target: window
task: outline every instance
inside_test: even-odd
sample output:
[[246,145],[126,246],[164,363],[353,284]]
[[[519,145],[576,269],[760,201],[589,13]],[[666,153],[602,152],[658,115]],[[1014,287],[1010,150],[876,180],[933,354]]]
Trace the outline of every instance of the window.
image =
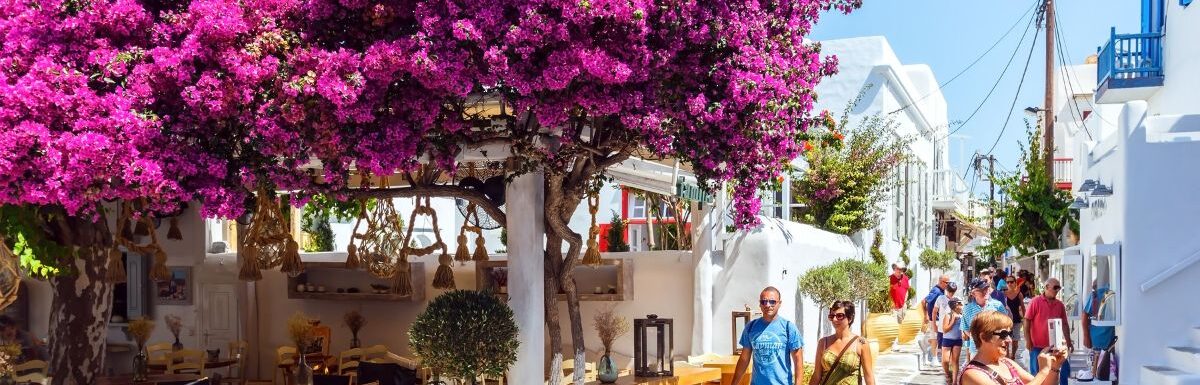
[[635,196],[631,194],[630,205],[630,218],[646,218],[646,202],[642,198]]

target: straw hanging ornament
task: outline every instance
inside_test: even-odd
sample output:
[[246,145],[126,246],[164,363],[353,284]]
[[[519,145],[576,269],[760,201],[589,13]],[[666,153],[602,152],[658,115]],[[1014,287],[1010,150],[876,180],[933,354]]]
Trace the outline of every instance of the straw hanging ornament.
[[469,226],[465,221],[456,240],[457,245],[455,254],[454,255],[454,260],[463,264],[472,260],[472,256],[467,245],[467,238],[466,234],[468,226]]
[[[171,278],[170,270],[166,267],[167,256],[158,241],[156,232],[150,232],[151,242],[147,249],[153,250],[153,263],[150,272],[150,278],[155,281],[169,281]],[[151,225],[149,216],[144,216],[140,220],[147,223],[147,227]]]
[[18,271],[18,261],[16,256],[8,247],[4,236],[0,234],[0,311],[6,308],[17,301],[20,284],[20,275]]
[[423,248],[414,248],[406,242],[402,254],[406,260],[408,256],[420,256],[429,254],[439,248],[443,251],[439,258],[439,267],[435,275],[433,286],[440,289],[454,287],[453,274],[450,265],[453,260],[440,236],[440,230],[438,226],[436,213],[431,207],[431,201],[429,197],[424,197],[424,203],[419,196],[410,218],[409,225],[404,239],[408,240],[412,239],[412,234],[418,214],[429,216],[435,240],[433,244]]
[[121,238],[123,233],[128,230],[129,223],[129,208],[127,203],[122,205],[121,212],[117,220],[117,224],[118,228],[116,234],[118,238],[112,247],[108,254],[108,262],[106,270],[105,281],[109,283],[123,283],[127,281],[127,276],[121,253],[118,248],[125,240]]
[[396,273],[396,262],[403,250],[403,243],[405,238],[401,237],[398,215],[391,199],[382,199],[376,205],[376,209],[367,219],[368,227],[366,233],[361,237],[362,241],[356,249],[357,256],[365,266],[367,271],[378,278],[392,278]]
[[355,239],[361,239],[362,235],[358,234],[358,229],[361,223],[367,219],[366,204],[365,200],[359,200],[359,212],[352,230],[350,240],[347,249],[347,259],[344,266],[348,269],[358,269],[362,263],[357,251],[357,247],[354,243]]
[[291,221],[288,221],[289,235],[287,239],[281,263],[280,271],[286,274],[290,277],[297,277],[306,271],[304,265],[300,257],[298,243],[291,234]]
[[409,296],[413,293],[411,273],[411,266],[406,255],[401,255],[397,260],[391,289],[393,293],[405,296]]
[[243,264],[238,279],[253,281],[261,279],[261,273],[257,270],[273,268],[282,264],[290,236],[284,226],[278,202],[267,190],[259,188],[256,211],[244,242]]
[[598,244],[598,237],[599,231],[596,219],[599,203],[599,198],[596,193],[592,193],[587,197],[591,219],[591,225],[589,229],[589,236],[587,242],[587,249],[584,254],[582,264],[592,266],[597,266],[602,264],[602,259]]

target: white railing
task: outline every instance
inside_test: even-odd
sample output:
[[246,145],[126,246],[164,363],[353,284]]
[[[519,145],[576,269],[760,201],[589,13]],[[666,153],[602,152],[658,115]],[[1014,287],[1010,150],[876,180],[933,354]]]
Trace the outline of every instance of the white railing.
[[1053,174],[1055,183],[1073,183],[1073,158],[1055,158],[1053,161]]
[[1140,288],[1142,292],[1147,292],[1153,288],[1194,264],[1200,261],[1200,251],[1197,251],[1189,257],[1168,268],[1141,284]]
[[932,201],[954,201],[956,208],[961,209],[966,206],[970,195],[969,188],[961,175],[951,169],[942,169],[931,172],[931,179],[933,183],[932,192]]

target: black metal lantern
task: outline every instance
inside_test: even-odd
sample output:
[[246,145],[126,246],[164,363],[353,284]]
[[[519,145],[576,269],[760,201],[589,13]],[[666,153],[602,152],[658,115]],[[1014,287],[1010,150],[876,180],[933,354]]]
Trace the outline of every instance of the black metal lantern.
[[[661,318],[654,314],[649,314],[646,319],[634,319],[635,359],[635,377],[668,377],[673,376],[673,319]],[[654,339],[649,339],[649,333],[655,333]],[[655,351],[648,351],[651,347]]]
[[732,331],[731,339],[732,341],[732,349],[733,355],[740,355],[742,349],[738,343],[743,330],[751,320],[752,313],[748,305],[744,311],[732,311],[731,327]]

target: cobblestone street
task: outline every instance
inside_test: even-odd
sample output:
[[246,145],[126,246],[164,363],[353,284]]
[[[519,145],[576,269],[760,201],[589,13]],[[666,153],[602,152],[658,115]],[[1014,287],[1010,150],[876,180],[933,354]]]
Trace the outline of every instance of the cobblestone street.
[[919,348],[914,342],[913,344],[901,345],[899,351],[886,352],[877,356],[875,364],[877,385],[942,385],[946,383],[940,366],[933,366],[929,365],[919,366],[918,360],[919,354]]

